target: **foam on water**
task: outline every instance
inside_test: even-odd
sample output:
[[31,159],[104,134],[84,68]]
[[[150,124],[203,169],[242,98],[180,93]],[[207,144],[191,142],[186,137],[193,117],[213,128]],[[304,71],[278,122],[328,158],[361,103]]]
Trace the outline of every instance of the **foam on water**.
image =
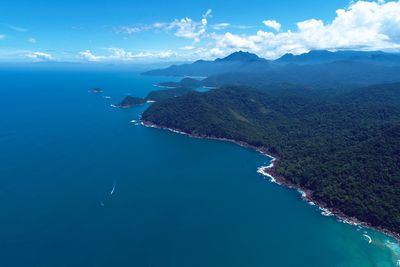
[[270,182],[277,184],[280,184],[274,177],[267,172],[266,173],[266,169],[272,168],[268,166],[262,166],[257,169],[257,171],[258,173],[269,178]]
[[363,235],[370,245],[372,242],[372,238],[368,235],[364,233]]

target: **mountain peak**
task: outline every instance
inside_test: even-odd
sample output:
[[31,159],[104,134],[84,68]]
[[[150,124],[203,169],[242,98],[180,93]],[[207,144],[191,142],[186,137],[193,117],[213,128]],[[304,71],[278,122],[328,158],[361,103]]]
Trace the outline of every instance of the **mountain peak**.
[[264,60],[256,55],[256,54],[251,53],[242,51],[238,51],[231,54],[226,57],[221,59],[217,59],[216,61],[255,61],[259,61]]

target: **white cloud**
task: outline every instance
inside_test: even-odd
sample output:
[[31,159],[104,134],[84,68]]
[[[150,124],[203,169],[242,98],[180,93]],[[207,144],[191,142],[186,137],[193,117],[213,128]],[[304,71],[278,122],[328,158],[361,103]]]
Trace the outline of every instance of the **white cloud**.
[[129,51],[124,50],[126,49],[113,47],[105,49],[110,53],[108,55],[104,55],[100,56],[99,55],[95,55],[89,50],[84,51],[79,53],[80,56],[89,61],[95,62],[104,61],[132,61],[136,59],[138,60],[149,59],[166,59],[171,58],[177,56],[177,54],[170,50],[155,52],[149,52],[145,51],[136,53]]
[[86,50],[84,51],[79,53],[80,56],[89,61],[96,62],[100,61],[106,58],[104,56],[100,56],[94,55],[90,50]]
[[194,40],[195,42],[199,42],[201,37],[206,33],[206,27],[208,23],[208,17],[210,17],[212,13],[212,9],[208,9],[206,13],[202,16],[201,22],[196,22],[189,18],[184,18],[180,20],[176,20],[168,25],[167,29],[177,29],[175,33],[175,36]]
[[199,42],[202,36],[206,33],[206,29],[208,24],[208,20],[212,15],[212,10],[208,9],[205,14],[203,14],[200,21],[196,21],[188,17],[180,19],[176,19],[171,22],[156,22],[152,24],[144,25],[138,25],[130,27],[125,26],[117,28],[114,32],[118,33],[132,34],[145,31],[153,30],[158,31],[162,30],[168,32],[174,31],[174,35],[181,38],[190,39],[196,42]]
[[144,30],[143,28],[139,27],[132,27],[124,26],[119,28],[115,31],[118,33],[134,34],[140,32]]
[[179,48],[182,50],[186,50],[186,51],[195,49],[197,47],[193,46],[186,46]]
[[15,31],[22,32],[26,32],[29,30],[27,29],[22,27],[11,25],[7,25],[9,28]]
[[54,59],[52,55],[47,53],[41,52],[33,52],[26,54],[26,57],[37,60],[42,61],[49,61]]
[[[400,50],[400,1],[382,2],[358,1],[353,3],[347,9],[340,9],[336,11],[336,17],[331,23],[325,23],[321,20],[315,19],[311,19],[298,22],[296,31],[290,31],[275,33],[260,30],[256,33],[252,35],[239,35],[228,32],[224,34],[213,36],[217,47],[224,50],[225,52],[239,49],[243,49],[258,53],[263,56],[270,58],[275,58],[280,56],[285,53],[292,53],[297,54],[318,49],[337,50],[344,49],[367,50]],[[269,24],[273,26],[273,22]]]
[[242,36],[233,34],[229,32],[228,32],[223,35],[220,36],[218,35],[214,37],[217,41],[217,47],[221,49],[232,49],[234,50],[239,49],[250,50],[255,52],[259,51],[259,49],[254,41],[252,36]]
[[128,52],[121,48],[108,48],[107,50],[112,53],[108,58],[110,59],[126,61],[132,60],[135,56],[132,52]]
[[219,24],[215,24],[211,26],[213,28],[211,29],[218,30],[223,30],[229,27],[230,25],[230,23],[217,23]]
[[225,55],[224,51],[217,47],[216,48],[212,48],[210,51],[210,56],[213,57],[220,57]]
[[6,35],[2,34],[0,34],[0,40],[2,40],[6,38]]
[[106,58],[110,60],[125,61],[130,61],[136,59],[154,58],[155,59],[165,59],[170,58],[175,56],[176,54],[170,50],[158,52],[141,52],[136,54],[132,52],[128,51],[123,50],[125,49],[119,48],[108,48],[107,50],[113,53]]
[[178,55],[174,52],[170,50],[167,51],[159,52],[155,54],[155,56],[161,59],[167,59],[172,58],[177,56]]
[[[280,22],[273,20],[266,20],[257,28],[253,26],[236,25],[228,22],[213,24],[209,21],[212,16],[212,9],[207,10],[200,18],[194,19],[186,17],[167,22],[157,22],[149,24],[141,24],[115,29],[115,33],[134,34],[146,31],[162,32],[190,40],[189,44],[178,49],[179,54],[171,50],[161,51],[151,51],[133,52],[118,48],[105,48],[102,55],[93,54],[91,50],[80,51],[79,55],[89,61],[125,61],[166,59],[178,57],[180,59],[191,59],[219,57],[241,49],[256,53],[266,58],[276,58],[286,53],[298,54],[318,49],[335,50],[377,50],[400,51],[400,0],[385,1],[381,0],[369,1],[354,1],[346,8],[337,10],[335,18],[329,22],[316,18],[311,18],[297,23],[294,29],[283,31]],[[46,56],[27,51],[20,55],[29,54],[31,58],[40,59],[45,59]],[[14,30],[28,31],[24,28],[12,26]],[[5,34],[0,34],[0,40],[6,38]],[[33,37],[27,40],[32,43],[36,41]]]
[[38,41],[34,38],[30,37],[29,39],[28,37],[28,42],[31,43],[35,43]]
[[279,32],[281,28],[281,24],[275,20],[267,20],[263,21],[263,24],[268,27],[273,29],[278,32]]

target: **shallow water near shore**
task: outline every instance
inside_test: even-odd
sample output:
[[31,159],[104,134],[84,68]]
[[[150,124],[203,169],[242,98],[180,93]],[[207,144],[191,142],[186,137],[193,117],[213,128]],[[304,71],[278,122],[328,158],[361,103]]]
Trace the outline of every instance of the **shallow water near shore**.
[[[2,266],[255,266],[350,266],[354,267],[375,266],[396,266],[400,258],[399,246],[392,238],[375,231],[338,222],[335,218],[322,216],[318,208],[302,201],[298,192],[276,185],[257,172],[258,167],[268,165],[269,159],[254,151],[226,142],[196,139],[162,130],[144,127],[131,122],[138,119],[146,106],[123,110],[109,107],[125,95],[144,96],[150,91],[156,89],[153,84],[172,79],[163,77],[144,77],[127,70],[101,70],[91,71],[51,70],[30,71],[21,69],[0,71],[0,148],[0,254]],[[105,89],[102,94],[87,93],[93,86]]]

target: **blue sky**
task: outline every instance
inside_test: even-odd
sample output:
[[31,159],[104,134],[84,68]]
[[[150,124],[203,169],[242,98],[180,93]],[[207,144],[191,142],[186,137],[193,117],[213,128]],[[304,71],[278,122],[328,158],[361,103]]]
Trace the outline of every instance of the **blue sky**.
[[150,0],[138,2],[134,1],[37,1],[1,0],[0,5],[0,61],[38,61],[45,60],[68,61],[115,61],[128,62],[192,60],[199,58],[215,58],[237,50],[247,50],[268,58],[276,58],[287,52],[298,54],[314,49],[346,49],[369,50],[377,49],[395,51],[399,50],[400,33],[400,1],[365,1],[351,2],[342,0],[328,1],[324,0],[292,1],[249,0],[245,1],[208,1],[172,1]]

